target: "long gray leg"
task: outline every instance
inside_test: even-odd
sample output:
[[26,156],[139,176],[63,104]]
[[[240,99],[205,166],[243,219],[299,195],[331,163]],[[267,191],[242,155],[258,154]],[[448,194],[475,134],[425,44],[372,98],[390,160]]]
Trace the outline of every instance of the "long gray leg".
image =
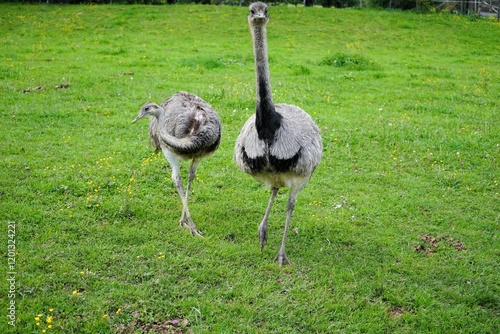
[[291,217],[295,207],[295,202],[298,195],[302,187],[292,188],[290,192],[289,198],[287,204],[287,210],[286,221],[280,249],[275,258],[275,262],[277,260],[281,267],[283,263],[290,264],[291,262],[287,257],[285,251],[285,247],[287,235],[289,228]]
[[[192,219],[188,209],[188,199],[192,183],[195,178],[197,168],[201,160],[197,159],[193,159],[193,160],[189,168],[188,175],[188,181],[185,196],[185,206],[184,213],[186,217],[188,227],[193,235],[202,236],[202,234],[196,227]],[[184,201],[183,204],[184,206]]]
[[275,198],[278,192],[278,188],[272,188],[271,190],[271,194],[267,208],[263,219],[258,229],[260,245],[261,252],[262,251],[267,241],[268,235],[268,220],[271,209]]
[[[182,180],[180,176],[180,159],[178,158],[167,149],[163,149],[163,153],[170,164],[172,169],[172,179],[182,200],[183,208],[182,214],[180,220],[180,226],[184,227],[188,227],[193,235],[201,236],[201,232],[197,229],[193,221],[189,212],[187,201],[187,192],[185,195],[183,189]],[[190,184],[188,181],[188,186],[187,191],[189,191]],[[196,165],[195,168],[196,171]],[[190,170],[191,173],[191,167]]]

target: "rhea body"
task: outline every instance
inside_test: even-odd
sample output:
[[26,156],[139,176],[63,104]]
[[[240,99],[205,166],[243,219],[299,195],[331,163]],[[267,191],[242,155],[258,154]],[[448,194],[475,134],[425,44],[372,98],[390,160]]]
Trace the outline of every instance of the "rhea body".
[[[195,178],[198,165],[202,159],[214,153],[219,146],[221,137],[221,126],[218,114],[208,103],[194,94],[180,92],[175,94],[160,105],[153,103],[147,103],[143,105],[133,123],[146,116],[150,116],[149,131],[150,138],[156,150],[161,150],[172,167],[172,179],[182,200],[183,209],[179,224],[190,229],[191,234],[201,236],[200,232],[193,221],[188,208],[188,198],[192,182]],[[182,160],[191,160],[188,172],[188,178],[186,190],[183,189],[183,184],[180,174],[180,165]]]
[[274,104],[271,91],[268,55],[266,25],[269,21],[267,5],[261,2],[250,4],[248,20],[252,38],[255,61],[256,85],[256,112],[248,120],[243,127],[236,142],[234,155],[236,163],[240,170],[250,175],[257,181],[264,184],[271,189],[271,194],[266,211],[258,229],[261,251],[268,239],[268,218],[275,198],[279,189],[284,187],[291,188],[286,208],[286,220],[280,249],[275,258],[280,266],[284,263],[290,263],[285,251],[286,240],[291,218],[299,192],[304,188],[321,159],[322,155],[322,143],[319,129],[309,115],[299,107],[286,104]]

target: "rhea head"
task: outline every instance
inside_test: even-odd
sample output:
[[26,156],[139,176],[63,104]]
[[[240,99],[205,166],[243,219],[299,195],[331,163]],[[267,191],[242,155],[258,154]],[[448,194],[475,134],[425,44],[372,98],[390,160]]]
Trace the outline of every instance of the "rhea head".
[[251,25],[264,25],[268,23],[269,19],[268,12],[268,5],[262,2],[254,2],[256,3],[252,3],[249,7],[249,11],[248,20]]
[[148,102],[142,106],[137,117],[131,122],[134,123],[140,119],[146,116],[158,116],[163,109],[162,107],[154,103],[152,103]]

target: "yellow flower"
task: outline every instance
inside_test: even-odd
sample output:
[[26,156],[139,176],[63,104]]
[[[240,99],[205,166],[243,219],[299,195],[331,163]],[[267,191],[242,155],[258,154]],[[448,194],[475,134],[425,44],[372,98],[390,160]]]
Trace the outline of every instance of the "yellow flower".
[[47,324],[48,323],[51,323],[53,319],[53,317],[52,316],[48,316],[46,319]]
[[104,314],[103,317],[103,319],[106,319],[108,316],[108,314]]
[[53,326],[49,324],[48,327],[50,330]]
[[71,293],[74,295],[78,295],[78,290],[75,290]]
[[121,313],[122,309],[120,307],[116,312],[117,315]]
[[40,317],[38,316],[33,319],[38,322],[40,319]]

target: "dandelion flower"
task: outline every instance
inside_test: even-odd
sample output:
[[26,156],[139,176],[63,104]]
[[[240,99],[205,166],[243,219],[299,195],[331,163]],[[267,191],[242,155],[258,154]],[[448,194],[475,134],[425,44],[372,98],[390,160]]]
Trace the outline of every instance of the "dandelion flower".
[[52,316],[48,316],[46,319],[46,320],[47,323],[51,323],[53,321],[53,317]]
[[48,326],[48,329],[51,329],[53,327],[50,323]]

